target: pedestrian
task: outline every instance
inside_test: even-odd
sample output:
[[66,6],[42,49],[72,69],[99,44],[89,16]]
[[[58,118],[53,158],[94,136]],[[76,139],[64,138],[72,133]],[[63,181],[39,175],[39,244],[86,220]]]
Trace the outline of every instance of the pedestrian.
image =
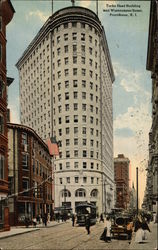
[[102,222],[100,221],[104,222],[104,220],[103,213],[100,214],[100,218],[99,222]]
[[75,220],[75,216],[76,215],[72,214],[72,225],[74,228]]
[[47,226],[47,222],[48,218],[47,217],[47,213],[45,213],[43,217],[43,223],[45,226],[46,227]]
[[135,238],[135,242],[138,243],[142,243],[143,241],[144,234],[144,230],[142,228],[142,223],[138,217],[135,222],[135,226],[134,231],[136,233]]
[[130,244],[131,243],[133,228],[133,222],[131,221],[129,221],[127,225],[127,231],[129,243]]
[[37,223],[37,219],[35,218],[33,218],[32,221],[33,226],[36,227]]
[[144,231],[144,233],[143,240],[147,240],[148,236],[147,238],[149,232],[151,232],[146,219],[143,219],[142,224],[142,228]]
[[90,223],[91,225],[90,220],[90,216],[88,213],[85,217],[85,225],[87,232],[87,234],[90,234]]
[[50,223],[50,214],[49,212],[47,217],[48,223]]
[[106,235],[106,237],[105,241],[107,242],[111,242],[111,222],[109,216],[106,218],[105,224],[105,228],[107,229]]

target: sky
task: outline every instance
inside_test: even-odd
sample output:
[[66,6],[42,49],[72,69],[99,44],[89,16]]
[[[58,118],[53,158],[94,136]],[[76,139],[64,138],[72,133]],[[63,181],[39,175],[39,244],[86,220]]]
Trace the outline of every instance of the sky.
[[[115,76],[115,81],[113,84],[113,96],[114,138],[114,158],[119,154],[123,154],[130,159],[130,183],[134,182],[136,187],[136,167],[138,167],[139,179],[139,199],[141,204],[143,199],[146,179],[146,169],[148,161],[148,146],[149,140],[148,136],[151,126],[151,74],[146,69],[147,48],[148,40],[149,19],[150,7],[150,1],[118,1],[98,0],[98,15],[104,27],[111,57],[113,67]],[[8,105],[11,110],[11,122],[20,123],[19,104],[19,80],[17,68],[15,66],[19,58],[45,22],[52,13],[52,2],[48,0],[37,1],[39,0],[11,0],[13,6],[16,11],[12,21],[7,27],[7,73],[9,77],[13,77],[14,81],[8,90]],[[88,8],[96,12],[96,0],[91,0],[87,1],[83,0],[77,0],[74,5]],[[54,0],[53,5],[54,12],[64,7],[71,6],[71,0],[64,1]],[[127,13],[129,16],[119,16],[114,14]],[[134,8],[135,12],[131,12]]]

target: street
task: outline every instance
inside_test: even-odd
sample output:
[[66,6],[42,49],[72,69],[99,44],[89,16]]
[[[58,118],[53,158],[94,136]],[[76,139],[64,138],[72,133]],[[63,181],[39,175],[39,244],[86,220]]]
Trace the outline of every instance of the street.
[[[137,249],[135,245],[129,244],[128,240],[122,239],[121,240],[113,239],[111,243],[105,243],[99,239],[104,227],[104,223],[98,223],[94,226],[91,227],[91,234],[87,236],[87,233],[84,227],[77,227],[79,226],[72,227],[70,220],[65,223],[59,224],[53,227],[40,228],[40,230],[26,233],[21,235],[18,235],[3,239],[0,240],[0,248],[3,249]],[[155,248],[151,248],[148,243],[140,245],[138,249],[157,249]],[[156,247],[156,241],[155,244]]]

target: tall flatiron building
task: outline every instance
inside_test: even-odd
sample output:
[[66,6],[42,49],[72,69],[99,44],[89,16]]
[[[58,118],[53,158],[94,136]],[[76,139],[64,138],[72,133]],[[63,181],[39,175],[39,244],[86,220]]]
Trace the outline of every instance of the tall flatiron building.
[[50,16],[23,54],[17,63],[17,67],[19,71],[20,85],[20,95],[21,123],[32,127],[39,135],[44,140],[55,135],[58,142],[60,140],[59,155],[54,161],[55,189],[55,207],[65,206],[70,206],[74,210],[76,205],[81,202],[92,202],[97,205],[98,213],[107,212],[114,206],[113,140],[113,118],[112,95],[112,84],[114,81],[114,75],[108,46],[104,29],[97,15],[92,11],[85,8],[72,6],[67,8],[61,9]]

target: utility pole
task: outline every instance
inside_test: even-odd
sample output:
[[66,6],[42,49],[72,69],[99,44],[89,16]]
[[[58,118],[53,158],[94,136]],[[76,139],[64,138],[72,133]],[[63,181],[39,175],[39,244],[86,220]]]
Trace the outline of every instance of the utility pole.
[[138,166],[136,169],[136,184],[137,198],[137,206],[136,204],[137,216],[138,214]]
[[71,0],[73,8],[75,5],[75,0]]
[[52,1],[52,15],[53,13],[53,0]]
[[98,17],[98,0],[96,0],[96,13]]

